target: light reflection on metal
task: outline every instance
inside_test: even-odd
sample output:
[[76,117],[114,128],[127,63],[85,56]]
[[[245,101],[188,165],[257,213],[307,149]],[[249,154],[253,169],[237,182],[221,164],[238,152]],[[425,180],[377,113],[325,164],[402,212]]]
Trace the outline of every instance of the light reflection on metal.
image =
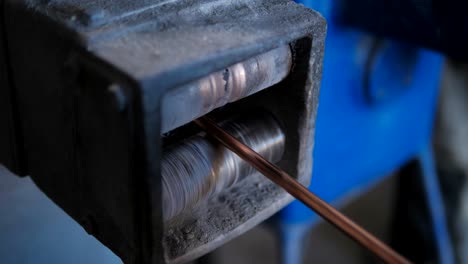
[[193,121],[227,148],[232,151],[272,181],[280,186],[297,199],[302,202],[326,220],[357,242],[362,246],[370,251],[386,263],[406,264],[410,262],[377,238],[355,223],[350,219],[311,192],[292,177],[275,165],[267,160],[262,155],[240,141],[236,139],[236,135],[234,135],[220,127],[206,116]]
[[161,109],[162,117],[161,132],[165,133],[178,127],[188,123],[197,118],[206,114],[215,109],[253,94],[278,83],[288,75],[292,64],[292,57],[290,47],[285,45],[229,67],[224,70],[211,74],[201,79],[191,83],[174,89],[170,91],[163,97]]
[[[163,194],[163,216],[166,221],[188,209],[196,208],[198,204],[217,194],[255,172],[255,169],[216,141],[208,139],[204,133],[192,137],[180,142],[164,151],[161,165]],[[285,143],[285,136],[274,119],[268,113],[260,114],[253,117],[239,118],[225,121],[220,125],[273,163],[279,161],[283,155]]]

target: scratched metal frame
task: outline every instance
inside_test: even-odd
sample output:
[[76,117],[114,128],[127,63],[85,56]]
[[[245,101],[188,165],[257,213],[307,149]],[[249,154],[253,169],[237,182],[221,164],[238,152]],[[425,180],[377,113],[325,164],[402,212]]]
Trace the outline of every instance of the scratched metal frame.
[[[290,147],[280,165],[306,183],[310,180],[311,157],[326,25],[324,19],[316,12],[286,0],[243,0],[239,1],[217,0],[136,0],[132,1],[114,0],[3,0],[2,5],[2,27],[4,31],[4,46],[8,55],[8,78],[12,93],[9,104],[0,105],[0,111],[11,113],[15,159],[21,168],[9,168],[21,175],[29,174],[41,189],[72,217],[127,263],[181,262],[200,256],[264,220],[291,200],[287,194],[258,176],[250,179],[266,190],[253,212],[241,201],[233,204],[241,207],[242,212],[251,212],[225,226],[202,218],[174,226],[164,227],[161,218],[160,156],[161,152],[160,123],[160,101],[165,92],[233,64],[285,44],[290,44],[294,55],[294,63],[290,76],[273,87],[231,105],[225,111],[238,111],[252,106],[267,108],[283,121]],[[259,190],[242,185],[225,199],[248,199]],[[203,233],[208,224],[210,230],[207,237],[200,239],[193,235]],[[227,214],[216,216],[217,220],[233,216]]]

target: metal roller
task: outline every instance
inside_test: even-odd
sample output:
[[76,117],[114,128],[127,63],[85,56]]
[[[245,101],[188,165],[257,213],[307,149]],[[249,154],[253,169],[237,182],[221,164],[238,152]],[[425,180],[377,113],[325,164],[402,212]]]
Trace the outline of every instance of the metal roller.
[[[196,207],[200,203],[217,194],[255,172],[253,168],[235,154],[227,149],[217,142],[207,138],[205,134],[198,134],[164,150],[161,168],[162,173],[163,201],[163,212],[164,220],[170,219],[187,209]],[[245,118],[237,118],[222,122],[220,126],[270,161],[277,162],[281,159],[285,146],[285,136],[275,119],[268,112]]]
[[190,122],[195,119],[206,114],[215,109],[248,96],[280,82],[289,74],[292,63],[292,57],[290,47],[286,45],[269,51],[247,60],[235,64],[223,70],[211,74],[201,79],[170,91],[163,97],[161,109],[162,113],[161,133],[165,133],[180,126]]

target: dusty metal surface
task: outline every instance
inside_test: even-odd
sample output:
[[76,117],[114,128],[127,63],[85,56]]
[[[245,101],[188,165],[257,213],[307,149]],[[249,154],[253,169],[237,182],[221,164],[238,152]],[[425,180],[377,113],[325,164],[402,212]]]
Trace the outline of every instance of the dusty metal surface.
[[[293,65],[286,79],[274,86],[230,105],[226,110],[234,112],[254,107],[264,107],[280,120],[287,138],[285,155],[280,164],[304,183],[309,181],[311,166],[311,152],[321,72],[326,23],[319,14],[287,0],[213,1],[190,0],[152,1],[79,1],[5,0],[3,16],[8,53],[13,60],[9,64],[16,97],[14,104],[19,111],[15,118],[18,123],[19,160],[41,189],[87,230],[128,263],[157,263],[174,260],[188,260],[210,250],[267,218],[292,199],[274,186],[259,182],[267,197],[256,191],[256,178],[252,177],[250,182],[241,181],[237,189],[226,192],[226,202],[212,201],[211,213],[195,218],[195,223],[164,227],[162,221],[160,163],[162,151],[160,135],[161,123],[160,101],[166,92],[234,64],[281,46],[290,44],[293,57]],[[206,238],[196,241],[189,239],[182,231],[186,225],[194,236],[207,234]],[[243,215],[248,199],[256,201],[257,207]]]
[[207,117],[202,117],[194,121],[197,125],[201,127],[206,131],[208,135],[212,136],[224,146],[235,153],[245,161],[273,182],[280,186],[293,196],[319,215],[324,219],[381,259],[384,263],[394,263],[409,264],[410,262],[373,235],[314,194],[285,171],[271,162],[262,155],[241,141],[229,131],[217,125],[214,121]]
[[[162,190],[163,194],[162,198],[163,216],[165,221],[169,220],[187,210],[199,210],[200,204],[253,174],[255,170],[235,154],[211,139],[206,134],[202,133],[177,143],[164,149],[161,164]],[[222,122],[222,126],[273,163],[280,160],[283,154],[285,146],[285,137],[278,124],[270,114],[261,112],[244,117],[239,117]]]
[[[210,200],[206,206],[207,210],[201,211],[191,217],[186,217],[184,221],[169,224],[166,228],[163,245],[166,249],[166,257],[169,262],[181,263],[202,255],[243,233],[272,215],[291,201],[292,197],[264,178],[249,177],[231,188],[222,192],[219,196]],[[219,113],[222,115],[239,114],[248,116],[251,109],[264,109],[273,114],[280,123],[286,139],[284,157],[277,163],[304,184],[308,184],[311,173],[311,150],[313,142],[309,136],[313,131],[314,122],[310,119],[316,110],[313,103],[317,95],[309,86],[302,86],[301,81],[305,81],[307,76],[299,70],[309,63],[308,47],[311,43],[306,38],[292,44],[292,49],[296,57],[295,66],[288,78],[276,85],[232,104]],[[291,87],[303,87],[299,89],[291,89]]]

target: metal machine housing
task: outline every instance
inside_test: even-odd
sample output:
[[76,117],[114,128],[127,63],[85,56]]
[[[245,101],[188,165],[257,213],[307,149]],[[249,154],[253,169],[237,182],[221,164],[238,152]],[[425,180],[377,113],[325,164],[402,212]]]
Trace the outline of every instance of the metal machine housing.
[[[292,70],[286,79],[270,88],[223,108],[226,113],[254,107],[266,108],[283,122],[288,141],[286,153],[279,165],[306,185],[310,180],[312,161],[311,154],[321,72],[324,39],[326,27],[324,19],[316,12],[286,0],[246,0],[238,1],[216,0],[91,1],[61,0],[3,0],[1,6],[0,46],[3,58],[0,62],[0,120],[3,125],[0,136],[0,161],[17,174],[30,175],[38,186],[55,202],[86,229],[127,263],[184,262],[202,255],[264,220],[292,200],[286,193],[258,175],[226,192],[226,198],[235,209],[222,211],[211,223],[205,217],[164,227],[159,206],[161,198],[160,171],[161,148],[160,121],[160,101],[167,91],[282,45],[289,44],[294,56]],[[215,200],[211,208],[220,206]]]

